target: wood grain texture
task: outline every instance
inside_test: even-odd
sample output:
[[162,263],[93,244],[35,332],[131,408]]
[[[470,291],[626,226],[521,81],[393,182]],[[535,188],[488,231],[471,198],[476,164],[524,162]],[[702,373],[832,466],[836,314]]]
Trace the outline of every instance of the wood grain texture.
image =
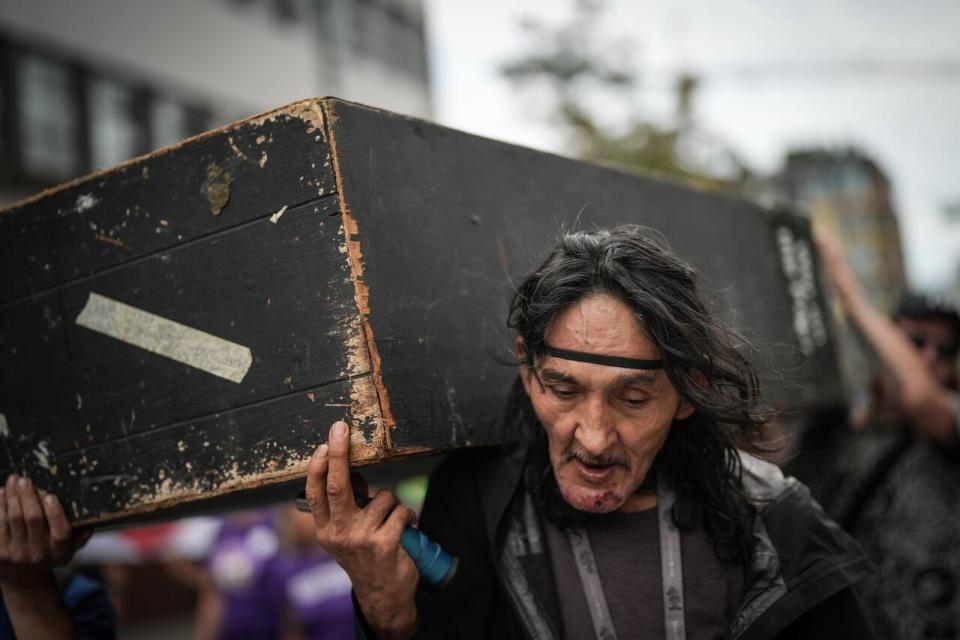
[[[301,478],[309,455],[337,418],[353,424],[351,457],[355,464],[377,462],[458,447],[502,443],[515,438],[500,419],[515,374],[505,318],[513,284],[541,261],[560,230],[635,222],[658,228],[701,273],[703,289],[714,308],[750,339],[771,398],[781,406],[828,402],[840,393],[806,221],[786,212],[768,211],[737,199],[508,145],[334,99],[299,102],[52,190],[0,213],[0,471],[26,473],[44,490],[56,491],[77,523],[128,523],[245,502]],[[250,368],[234,378],[212,374],[197,360],[147,345],[172,338],[157,327],[176,325],[250,350]],[[154,329],[111,331],[109,314],[77,324],[92,295],[135,310]]]
[[[498,418],[516,371],[510,366],[512,338],[504,323],[513,285],[544,258],[560,230],[639,222],[663,232],[679,256],[699,268],[702,290],[712,307],[754,344],[750,355],[761,368],[768,399],[785,408],[808,402],[830,402],[839,396],[838,378],[829,334],[823,336],[804,354],[794,324],[794,303],[776,239],[777,229],[786,225],[802,240],[810,241],[808,224],[794,215],[770,212],[736,197],[692,190],[676,184],[508,145],[342,101],[327,101],[343,208],[354,218],[369,298],[369,326],[382,362],[381,375],[396,424],[391,436],[393,446],[450,447],[504,440]],[[822,306],[822,293],[813,281],[809,304]]]
[[[0,407],[6,427],[1,473],[26,473],[42,488],[60,494],[76,522],[103,522],[303,475],[306,460],[333,421],[346,418],[354,424],[354,457],[359,461],[377,457],[382,449],[381,422],[355,296],[330,157],[319,106],[311,101],[257,117],[52,191],[0,213],[0,244],[12,250],[3,257],[20,271],[4,281],[0,306]],[[144,349],[142,342],[121,339],[76,323],[92,296],[249,349],[253,362],[239,383]]]
[[56,188],[0,211],[0,305],[198,238],[210,235],[273,213],[285,205],[291,208],[334,192],[333,175],[318,106],[308,100],[202,136]]

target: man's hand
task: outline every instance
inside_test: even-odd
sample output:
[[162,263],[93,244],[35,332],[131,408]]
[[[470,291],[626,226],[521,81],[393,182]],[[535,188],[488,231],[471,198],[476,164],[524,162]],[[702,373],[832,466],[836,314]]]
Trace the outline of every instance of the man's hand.
[[30,480],[16,475],[11,475],[0,489],[0,582],[5,588],[14,584],[24,587],[28,587],[49,582],[51,567],[68,563],[76,550],[90,538],[91,530],[75,536],[57,497],[47,493],[42,499]]
[[345,422],[337,422],[330,429],[327,443],[317,448],[309,464],[306,488],[306,496],[315,520],[318,541],[350,576],[357,599],[368,623],[381,636],[391,638],[408,637],[416,627],[416,612],[414,597],[419,577],[413,562],[399,544],[404,526],[415,522],[415,513],[401,505],[393,493],[382,489],[363,510],[357,506],[352,491],[349,466],[349,430]]
[[77,550],[89,539],[92,531],[75,534],[67,519],[58,499],[52,493],[41,497],[29,479],[11,475],[0,489],[0,590],[15,633],[18,638],[75,638],[76,634],[69,612],[65,608],[58,585],[51,570],[54,566],[66,564]]

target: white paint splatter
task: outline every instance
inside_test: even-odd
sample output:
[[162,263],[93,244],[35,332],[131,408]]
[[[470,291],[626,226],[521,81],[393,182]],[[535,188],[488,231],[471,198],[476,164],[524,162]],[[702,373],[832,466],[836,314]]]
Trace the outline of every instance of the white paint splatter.
[[80,194],[77,199],[75,205],[75,212],[82,213],[90,209],[97,205],[100,201],[92,194],[89,193],[85,194]]
[[50,465],[49,461],[50,453],[48,446],[48,441],[44,440],[38,441],[37,448],[33,452],[33,453],[37,460],[39,466],[45,469],[50,470]]
[[270,216],[270,222],[276,224],[280,219],[283,214],[284,214],[288,207],[289,206],[285,205],[275,213]]

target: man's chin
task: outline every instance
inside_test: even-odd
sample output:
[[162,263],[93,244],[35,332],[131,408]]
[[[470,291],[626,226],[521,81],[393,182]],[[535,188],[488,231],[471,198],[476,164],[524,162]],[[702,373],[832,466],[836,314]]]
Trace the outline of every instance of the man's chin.
[[622,494],[611,489],[586,487],[577,485],[573,485],[566,487],[561,487],[561,495],[568,504],[578,510],[593,513],[609,513],[617,510],[624,504],[624,498]]

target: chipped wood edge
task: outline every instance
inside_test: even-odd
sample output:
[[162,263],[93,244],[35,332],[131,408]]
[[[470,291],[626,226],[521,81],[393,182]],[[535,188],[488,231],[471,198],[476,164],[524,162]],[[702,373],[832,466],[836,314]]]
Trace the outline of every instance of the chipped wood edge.
[[341,215],[344,243],[342,250],[346,256],[354,285],[358,315],[357,330],[352,340],[348,342],[348,361],[352,369],[369,372],[369,376],[358,377],[354,379],[353,405],[351,409],[354,420],[369,418],[374,420],[377,425],[373,443],[367,443],[355,429],[351,437],[351,461],[360,461],[369,456],[381,461],[392,457],[393,449],[391,431],[397,425],[390,408],[389,395],[383,381],[381,361],[370,321],[369,288],[363,278],[364,265],[358,224],[353,214],[344,189],[344,179],[336,137],[336,125],[339,120],[335,107],[335,99],[323,99],[322,104],[326,130],[326,135],[334,170]]
[[[335,108],[336,99],[310,99],[291,104],[202,134],[101,171],[58,185],[0,210],[1,215],[57,193],[94,181],[108,173],[138,165],[152,158],[188,144],[247,125],[257,126],[286,115],[308,123],[307,134],[319,134],[328,143],[340,203],[343,231],[342,248],[354,286],[356,313],[344,319],[348,368],[351,379],[351,416],[355,426],[366,421],[377,426],[369,442],[360,429],[351,429],[350,462],[361,465],[386,461],[395,458],[435,453],[434,449],[423,447],[393,448],[391,433],[397,424],[390,409],[388,393],[382,378],[381,361],[370,322],[369,291],[363,277],[363,259],[358,225],[344,196],[343,175],[336,143],[335,126],[338,120]],[[212,488],[200,487],[199,478],[189,483],[177,483],[171,477],[147,494],[132,494],[124,508],[72,521],[73,526],[93,526],[148,514],[166,509],[272,484],[302,479],[306,472],[310,456],[289,458],[283,469],[256,471],[241,475],[234,470]]]
[[[378,462],[387,458],[390,447],[381,405],[385,392],[379,393],[373,373],[379,366],[379,356],[375,360],[370,354],[372,339],[368,341],[363,310],[368,313],[366,288],[362,281],[362,261],[355,238],[356,227],[345,219],[343,223],[343,251],[354,286],[356,307],[341,319],[347,358],[347,375],[350,380],[351,419],[355,426],[364,423],[376,425],[374,435],[368,440],[361,429],[351,429],[350,462],[356,466]],[[226,476],[211,486],[202,486],[199,479],[180,482],[171,477],[147,489],[132,493],[124,506],[117,510],[80,518],[73,521],[74,526],[93,526],[145,515],[181,505],[206,501],[213,498],[284,482],[300,480],[305,476],[310,458],[309,454],[288,457],[282,468],[257,470],[240,474],[236,468],[226,470]],[[259,126],[266,122],[285,116],[297,118],[308,124],[305,133],[328,142],[325,116],[318,100],[306,100],[283,107],[198,136],[174,146],[180,146],[245,125]],[[99,173],[47,191],[34,199],[95,179]],[[343,192],[335,154],[330,150],[331,167],[337,178],[337,190]],[[169,147],[124,164],[132,165],[143,161],[154,155],[171,151]]]
[[[155,493],[152,501],[139,503],[135,506],[118,511],[114,511],[87,518],[79,518],[70,522],[72,527],[82,527],[109,524],[119,520],[139,516],[190,503],[199,502],[245,490],[257,489],[268,485],[305,479],[310,458],[309,454],[307,457],[291,461],[285,468],[276,470],[236,476],[223,482],[213,489],[204,489],[198,486],[199,479],[188,485],[172,486]],[[360,465],[372,464],[380,460],[368,458],[354,460],[351,456],[351,462]],[[136,522],[132,522],[123,526],[136,526]]]
[[325,137],[325,130],[321,105],[328,98],[314,97],[291,103],[263,113],[251,116],[199,134],[173,144],[123,162],[59,184],[48,188],[26,198],[0,208],[0,216],[8,214],[51,196],[97,180],[109,174],[136,166],[156,157],[207,138],[222,134],[246,125],[259,126],[284,115],[303,120],[309,127],[307,133],[318,131]]

